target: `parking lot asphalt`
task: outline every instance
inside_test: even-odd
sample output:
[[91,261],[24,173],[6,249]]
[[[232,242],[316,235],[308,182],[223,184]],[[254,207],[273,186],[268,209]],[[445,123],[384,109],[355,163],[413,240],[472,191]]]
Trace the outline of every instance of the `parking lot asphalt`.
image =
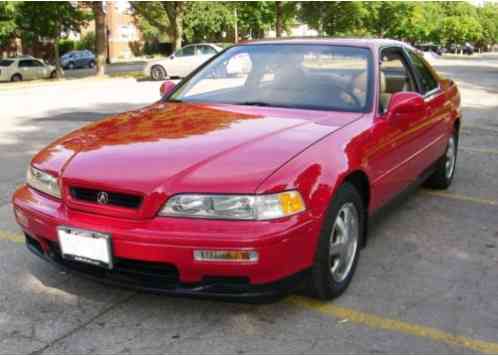
[[111,114],[143,106],[158,99],[159,83],[128,80],[109,80],[77,88],[62,86],[31,88],[0,93],[1,118],[0,123],[0,353],[293,353],[498,353],[498,58],[473,58],[464,60],[440,60],[435,64],[442,73],[456,80],[462,92],[464,114],[456,176],[453,184],[447,192],[436,192],[420,189],[413,190],[378,217],[371,227],[368,247],[364,249],[352,284],[343,296],[331,302],[321,302],[296,294],[270,304],[254,305],[205,300],[174,298],[112,288],[61,272],[29,253],[11,212],[10,195],[23,182],[26,168],[32,155],[51,141],[64,133]]

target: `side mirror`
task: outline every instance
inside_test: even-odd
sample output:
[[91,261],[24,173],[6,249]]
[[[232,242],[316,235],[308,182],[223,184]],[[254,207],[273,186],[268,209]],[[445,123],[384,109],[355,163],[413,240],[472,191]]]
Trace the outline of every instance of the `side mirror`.
[[160,87],[160,93],[161,97],[167,96],[171,94],[176,87],[176,85],[173,81],[169,80],[166,80],[168,81],[163,82]]
[[395,118],[396,116],[410,114],[418,115],[425,110],[425,103],[424,99],[420,94],[413,92],[399,92],[392,95],[389,102],[388,107],[387,114],[389,118]]

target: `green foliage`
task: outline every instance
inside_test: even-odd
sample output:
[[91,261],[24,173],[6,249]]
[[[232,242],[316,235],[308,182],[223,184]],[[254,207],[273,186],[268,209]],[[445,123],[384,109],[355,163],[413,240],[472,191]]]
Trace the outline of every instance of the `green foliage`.
[[233,28],[235,19],[233,9],[227,4],[220,2],[203,2],[194,2],[190,4],[188,10],[185,15],[184,22],[184,35],[188,42],[213,41],[222,39],[222,32],[227,33],[227,29]]
[[0,4],[0,48],[7,45],[8,41],[14,37],[16,32],[17,28],[15,21],[15,12],[16,2],[5,2],[1,1]]
[[336,1],[328,2],[303,2],[300,9],[299,18],[310,27],[318,31],[321,35],[338,36],[358,34],[364,34],[367,32],[363,24],[367,16],[365,6],[362,2]]
[[36,35],[42,38],[53,39],[59,39],[63,33],[68,33],[72,31],[80,32],[81,26],[86,25],[90,17],[88,14],[75,5],[70,2],[54,2],[48,1],[32,2],[26,1],[18,4],[16,10],[15,19],[18,26],[22,31],[28,32]]
[[76,46],[75,41],[68,39],[62,39],[58,41],[60,55],[62,55],[68,52],[72,51],[76,49]]
[[[368,1],[350,2],[334,1],[302,2],[283,2],[283,24],[285,29],[289,29],[297,20],[318,31],[321,35],[336,36],[365,36],[394,38],[414,43],[433,42],[445,45],[456,43],[473,42],[483,46],[498,43],[498,3],[486,3],[480,7],[464,1],[406,1]],[[236,11],[239,38],[263,38],[266,32],[275,29],[276,19],[276,2],[261,1],[218,2],[208,1],[206,2],[184,2],[184,13],[182,17],[183,30],[182,37],[189,42],[223,40],[221,33],[226,33],[228,38],[232,37]],[[133,7],[137,10],[137,18],[146,40],[159,39],[164,42],[168,40],[168,35],[173,34],[171,22],[173,17],[166,10],[174,5],[170,2],[166,4],[162,2],[132,2]]]
[[94,53],[96,53],[96,36],[95,32],[91,31],[82,36],[80,40],[75,43],[75,49],[80,50],[89,50],[93,52]]

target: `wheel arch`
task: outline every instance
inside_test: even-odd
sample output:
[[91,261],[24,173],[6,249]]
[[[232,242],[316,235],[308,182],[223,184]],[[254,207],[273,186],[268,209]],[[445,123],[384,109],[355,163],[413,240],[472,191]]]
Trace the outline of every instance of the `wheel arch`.
[[363,234],[362,241],[362,247],[364,247],[367,242],[368,230],[369,210],[371,198],[371,187],[369,178],[367,174],[361,169],[357,169],[350,172],[345,175],[341,183],[341,185],[345,183],[349,183],[355,187],[362,198],[364,204],[365,214]]

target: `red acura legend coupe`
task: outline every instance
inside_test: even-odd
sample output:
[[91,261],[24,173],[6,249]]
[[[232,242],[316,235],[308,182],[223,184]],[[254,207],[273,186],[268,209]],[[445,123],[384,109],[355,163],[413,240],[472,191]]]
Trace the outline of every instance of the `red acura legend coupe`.
[[387,40],[335,39],[254,41],[230,47],[207,62],[177,85],[164,82],[162,100],[146,108],[116,115],[84,127],[58,139],[34,157],[27,171],[27,184],[18,189],[13,198],[15,216],[25,234],[28,248],[35,254],[68,269],[110,283],[153,291],[185,295],[240,297],[267,297],[301,284],[318,298],[327,299],[340,295],[350,283],[365,242],[369,217],[401,192],[420,181],[435,189],[447,189],[454,175],[461,115],[459,91],[453,81],[441,78],[421,56],[405,43]]

